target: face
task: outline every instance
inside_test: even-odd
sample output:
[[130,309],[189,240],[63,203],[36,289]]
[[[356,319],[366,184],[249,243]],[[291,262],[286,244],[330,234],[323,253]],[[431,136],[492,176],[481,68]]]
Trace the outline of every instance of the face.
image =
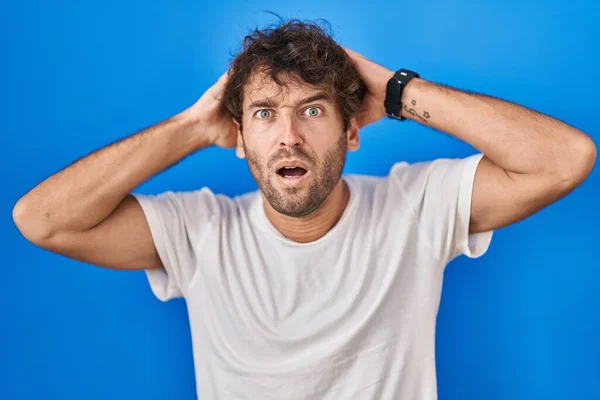
[[293,217],[307,216],[320,207],[339,181],[345,162],[347,150],[356,150],[358,146],[358,129],[353,118],[347,131],[343,132],[343,121],[336,105],[323,90],[309,85],[287,81],[288,87],[278,86],[271,78],[261,74],[254,74],[245,87],[243,104],[242,133],[238,127],[237,156],[247,159],[250,171],[267,201],[278,213]]

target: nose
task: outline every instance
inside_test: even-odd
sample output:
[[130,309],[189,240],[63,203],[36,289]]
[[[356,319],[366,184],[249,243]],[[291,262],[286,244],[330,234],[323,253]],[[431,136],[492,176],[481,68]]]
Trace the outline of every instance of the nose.
[[281,118],[280,133],[281,131],[280,144],[283,147],[302,147],[303,141],[299,128],[299,122],[296,117],[292,115],[289,115],[284,118]]

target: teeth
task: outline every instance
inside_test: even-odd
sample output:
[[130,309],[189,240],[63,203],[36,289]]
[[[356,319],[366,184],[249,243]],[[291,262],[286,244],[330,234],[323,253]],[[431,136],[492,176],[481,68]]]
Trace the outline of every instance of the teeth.
[[297,167],[294,166],[287,166],[283,168],[287,169],[293,169]]

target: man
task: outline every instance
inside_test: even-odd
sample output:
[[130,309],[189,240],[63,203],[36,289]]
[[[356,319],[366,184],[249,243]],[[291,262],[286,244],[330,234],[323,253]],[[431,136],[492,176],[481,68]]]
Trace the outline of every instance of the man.
[[[146,270],[153,291],[162,301],[181,296],[186,299],[192,331],[198,398],[203,399],[344,399],[435,399],[437,395],[435,363],[435,326],[445,265],[460,254],[477,258],[487,250],[494,230],[524,218],[570,192],[587,177],[596,159],[596,147],[586,134],[555,119],[505,101],[436,84],[404,70],[400,75],[336,44],[327,33],[314,24],[292,20],[277,27],[248,35],[230,69],[191,107],[157,125],[93,153],[45,180],[17,202],[12,215],[24,237],[41,247],[87,263],[116,269]],[[359,148],[359,129],[390,115],[417,122],[452,135],[474,146],[482,153],[463,159],[441,159],[430,162],[395,164],[386,177],[341,176],[347,151]],[[130,194],[139,184],[197,150],[213,145],[236,148],[236,155],[245,158],[260,190],[233,198],[214,194],[207,187],[191,192],[168,192],[155,196]]]

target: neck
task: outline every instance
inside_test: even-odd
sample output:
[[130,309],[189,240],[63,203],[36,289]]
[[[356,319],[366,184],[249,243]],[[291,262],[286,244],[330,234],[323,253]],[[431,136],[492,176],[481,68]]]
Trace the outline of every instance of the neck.
[[301,243],[305,243],[317,240],[326,234],[338,222],[346,207],[349,201],[350,195],[350,191],[344,179],[340,179],[333,190],[320,207],[309,215],[297,218],[288,216],[281,214],[272,208],[261,192],[263,199],[263,206],[267,217],[275,228],[288,239]]

